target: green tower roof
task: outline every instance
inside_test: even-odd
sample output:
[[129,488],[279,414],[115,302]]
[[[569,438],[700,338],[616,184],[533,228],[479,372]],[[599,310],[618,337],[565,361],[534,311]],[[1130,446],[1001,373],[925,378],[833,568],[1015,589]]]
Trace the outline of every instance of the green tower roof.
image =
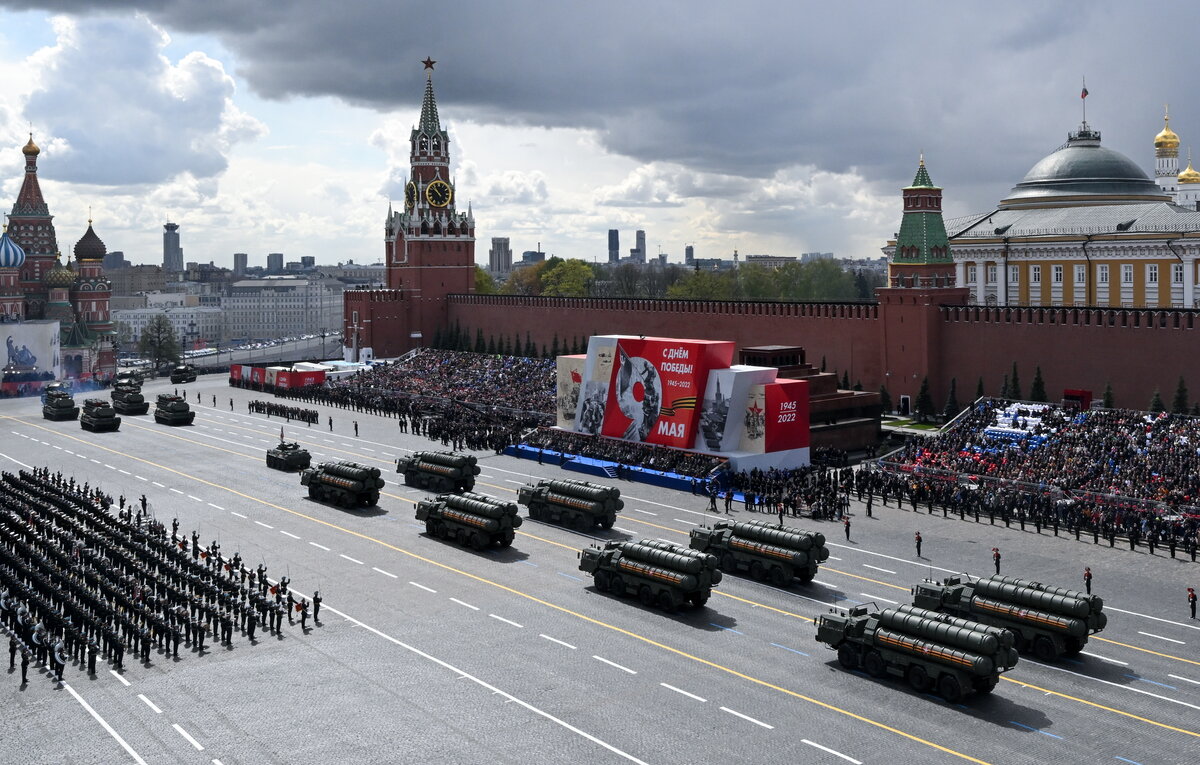
[[[915,207],[906,207],[896,241],[896,248],[892,259],[894,263],[913,264],[940,264],[953,262],[939,202],[934,209],[924,208],[919,204]],[[940,200],[940,188],[933,184],[922,159],[913,184],[905,189],[905,199],[915,198],[920,199],[933,198]]]

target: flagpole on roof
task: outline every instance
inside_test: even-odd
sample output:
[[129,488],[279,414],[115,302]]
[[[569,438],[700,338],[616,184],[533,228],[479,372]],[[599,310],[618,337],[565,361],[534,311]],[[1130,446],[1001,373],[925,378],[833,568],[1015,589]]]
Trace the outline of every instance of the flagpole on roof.
[[1086,98],[1088,95],[1088,91],[1086,87],[1086,77],[1083,75],[1082,82],[1081,100],[1082,104],[1083,125],[1086,130],[1087,126],[1086,117]]

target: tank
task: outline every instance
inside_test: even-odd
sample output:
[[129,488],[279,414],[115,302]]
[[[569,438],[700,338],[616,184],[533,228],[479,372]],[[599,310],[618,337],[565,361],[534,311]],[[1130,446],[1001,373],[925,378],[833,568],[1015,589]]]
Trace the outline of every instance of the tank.
[[777,586],[786,586],[797,578],[803,583],[808,583],[814,578],[821,563],[828,559],[829,553],[823,534],[790,527],[783,527],[763,521],[734,522],[730,521],[719,521],[712,526],[693,529],[690,533],[690,547],[717,556],[722,570],[728,573],[748,572],[757,580],[769,580]]
[[145,415],[149,410],[149,405],[141,391],[141,385],[125,379],[116,382],[110,395],[113,408],[119,415]]
[[1086,644],[1089,636],[1106,627],[1107,617],[1103,612],[1103,600],[1097,596],[1010,577],[996,576],[978,579],[962,576],[951,576],[942,581],[926,580],[912,589],[914,605],[1009,630],[1015,637],[1015,646],[1022,651],[1031,652],[1041,661],[1054,661],[1066,654],[1077,654]]
[[480,551],[494,544],[504,547],[510,546],[515,538],[515,529],[519,528],[523,520],[518,513],[518,507],[515,503],[502,501],[485,495],[472,493],[460,494],[447,493],[418,502],[415,519],[425,523],[427,533],[442,539],[452,539]]
[[117,431],[120,427],[121,419],[116,413],[110,403],[102,399],[86,399],[80,421],[82,429],[93,432]]
[[53,397],[57,395],[71,395],[71,387],[68,381],[55,381],[47,384],[42,388],[41,395],[41,401],[44,405]]
[[379,469],[351,462],[330,462],[321,464],[316,468],[306,468],[301,473],[301,485],[308,487],[308,495],[311,499],[347,508],[372,506],[377,505],[381,490],[385,485]]
[[69,393],[60,389],[43,393],[43,417],[48,420],[59,421],[74,420],[79,416],[80,410]]
[[285,442],[281,441],[278,445],[266,451],[266,465],[271,468],[286,471],[302,470],[311,467],[311,454],[295,442]]
[[837,651],[839,661],[847,670],[864,670],[868,675],[881,678],[889,675],[904,678],[919,692],[934,691],[952,704],[971,692],[990,693],[998,682],[1000,674],[1016,666],[1019,657],[1008,630],[912,606],[904,606],[873,613],[867,605],[858,605],[844,612],[834,609],[818,618],[816,640]]
[[182,397],[170,394],[158,394],[154,416],[156,423],[168,425],[190,425],[194,421],[195,412],[191,411],[189,405]]
[[522,486],[518,491],[518,503],[528,507],[529,517],[535,520],[561,523],[577,530],[586,531],[598,525],[609,530],[615,522],[616,515],[623,507],[619,488],[579,481],[558,479],[541,481]]
[[475,455],[467,455],[446,451],[421,451],[397,460],[397,473],[404,474],[404,484],[427,490],[442,493],[469,491],[474,488],[475,478],[480,472]]
[[195,368],[189,364],[181,364],[174,367],[170,373],[170,383],[177,384],[195,382],[197,378],[197,373]]
[[595,546],[583,549],[580,554],[579,570],[592,574],[598,590],[619,596],[635,594],[645,606],[657,606],[670,612],[687,603],[700,608],[708,601],[713,587],[721,581],[722,575],[716,557],[689,548],[653,540],[635,541],[609,541],[602,547]]

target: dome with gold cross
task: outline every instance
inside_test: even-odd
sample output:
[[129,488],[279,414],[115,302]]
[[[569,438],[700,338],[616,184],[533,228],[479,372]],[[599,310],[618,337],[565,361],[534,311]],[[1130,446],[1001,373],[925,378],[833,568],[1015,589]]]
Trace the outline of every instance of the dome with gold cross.
[[1169,114],[1164,114],[1164,127],[1162,131],[1155,136],[1154,145],[1155,149],[1168,149],[1177,150],[1180,144],[1180,140],[1178,136],[1169,126]]

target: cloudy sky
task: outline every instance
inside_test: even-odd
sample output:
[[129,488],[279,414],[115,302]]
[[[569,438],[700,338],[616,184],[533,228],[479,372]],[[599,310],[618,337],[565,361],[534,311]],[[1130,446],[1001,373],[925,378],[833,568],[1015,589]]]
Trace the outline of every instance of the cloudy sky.
[[473,202],[483,262],[492,236],[509,236],[516,252],[537,247],[564,257],[605,260],[608,228],[621,228],[624,250],[643,227],[650,250],[680,261],[685,243],[694,243],[699,257],[832,251],[843,257],[874,257],[899,225],[899,188],[911,181],[922,149],[951,215],[986,211],[1040,158],[1061,144],[1080,119],[1080,79],[1087,74],[1089,119],[1106,143],[1153,171],[1153,137],[1167,101],[1185,148],[1194,141],[1200,158],[1200,100],[1193,86],[1200,5],[1169,4],[1160,18],[1141,3],[739,2],[612,0],[606,2],[319,0],[0,0],[0,208],[16,197],[29,125],[41,147],[40,176],[65,250],[83,233],[90,205],[101,238],[136,262],[160,263],[162,222],[180,222],[186,259],[229,265],[236,250],[264,265],[266,252],[316,256],[319,262],[371,262],[381,257],[383,217],[406,171],[407,133],[419,113],[425,56],[438,60],[434,78],[443,124],[450,131],[459,203]]

